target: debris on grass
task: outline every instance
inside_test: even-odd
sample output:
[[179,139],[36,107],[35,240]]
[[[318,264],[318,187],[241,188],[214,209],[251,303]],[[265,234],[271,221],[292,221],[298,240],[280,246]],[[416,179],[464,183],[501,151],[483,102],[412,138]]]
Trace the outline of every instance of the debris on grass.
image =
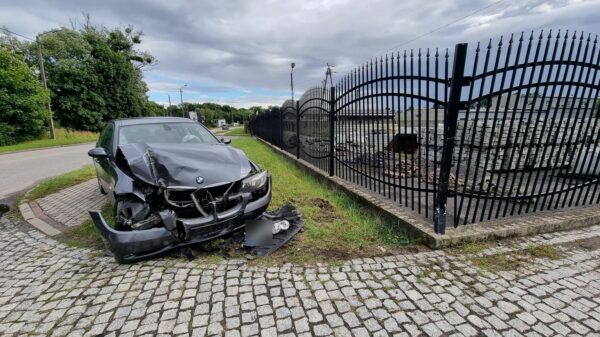
[[551,260],[556,260],[562,257],[562,253],[555,247],[551,245],[543,244],[538,245],[530,245],[525,248],[524,251],[531,256],[537,258],[547,258]]

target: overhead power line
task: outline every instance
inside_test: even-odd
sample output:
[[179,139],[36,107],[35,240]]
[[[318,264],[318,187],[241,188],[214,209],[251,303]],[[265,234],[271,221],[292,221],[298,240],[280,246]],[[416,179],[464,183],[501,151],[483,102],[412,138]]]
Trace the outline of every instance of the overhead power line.
[[32,41],[35,41],[35,39],[19,34],[8,29],[4,27],[0,27],[0,29],[4,31],[6,33],[21,37],[22,38]]
[[430,35],[450,26],[451,26],[472,16],[499,4],[506,0],[499,0],[483,7],[479,8],[465,16],[459,18],[444,25],[438,27],[432,30],[401,43],[384,51],[387,51],[398,48],[413,42],[422,38],[426,36]]

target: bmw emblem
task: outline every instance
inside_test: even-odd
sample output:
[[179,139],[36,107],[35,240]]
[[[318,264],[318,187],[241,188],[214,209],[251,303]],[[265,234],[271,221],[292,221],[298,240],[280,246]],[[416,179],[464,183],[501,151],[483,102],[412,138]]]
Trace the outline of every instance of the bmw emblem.
[[199,175],[196,179],[196,181],[198,184],[202,184],[204,182],[204,178],[200,176]]

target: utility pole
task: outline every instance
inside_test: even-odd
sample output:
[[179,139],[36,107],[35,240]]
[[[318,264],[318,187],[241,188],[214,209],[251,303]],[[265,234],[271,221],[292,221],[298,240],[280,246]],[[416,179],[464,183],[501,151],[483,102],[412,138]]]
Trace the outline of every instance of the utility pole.
[[294,61],[293,63],[292,61],[291,66],[290,78],[291,80],[291,93],[292,103],[294,100],[294,96],[293,79],[293,72],[295,65]]
[[336,66],[331,65],[328,63],[327,62],[327,67],[325,79],[325,84],[326,86],[328,77],[331,84],[331,86],[333,86],[333,82],[332,75],[333,72],[331,68]]
[[[47,85],[43,58],[41,45],[40,40],[38,35],[36,38],[37,49],[40,71],[41,79],[45,90],[48,91]],[[55,134],[53,119],[53,114],[51,108],[51,103],[49,98],[48,102],[47,107],[49,114],[49,119],[50,135],[51,139],[56,139]]]

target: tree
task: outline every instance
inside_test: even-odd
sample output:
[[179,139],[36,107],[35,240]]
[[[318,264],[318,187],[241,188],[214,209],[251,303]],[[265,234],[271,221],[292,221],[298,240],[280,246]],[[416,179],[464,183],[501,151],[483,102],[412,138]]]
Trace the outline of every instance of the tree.
[[146,115],[151,116],[162,116],[166,115],[166,109],[161,105],[155,102],[148,100],[146,107]]
[[48,100],[48,94],[39,81],[32,70],[23,59],[21,55],[16,54],[13,50],[0,46],[0,146],[7,145],[31,139],[37,137],[45,130],[48,119],[48,114],[46,107]]
[[[225,119],[227,123],[238,122],[244,122],[248,120],[251,115],[255,114],[255,111],[261,111],[262,107],[254,107],[249,109],[241,108],[240,109],[227,105],[220,105],[216,103],[206,102],[208,103],[184,103],[182,107],[172,106],[166,109],[170,116],[187,116],[187,111],[194,111],[205,116],[206,124],[209,125],[214,126],[213,121],[219,119]],[[185,115],[181,112],[185,112]]]
[[[51,93],[51,103],[58,125],[69,128],[96,131],[101,129],[106,121],[117,118],[151,115],[158,112],[150,105],[146,94],[148,90],[143,78],[141,69],[146,66],[155,64],[156,60],[150,54],[136,50],[135,46],[140,44],[142,33],[134,31],[132,27],[109,29],[91,24],[89,17],[85,16],[86,22],[78,28],[63,28],[39,34],[44,54],[44,61],[49,89]],[[23,52],[26,61],[34,67],[38,62],[36,43],[26,43],[24,48],[10,39],[5,38],[1,44]]]

